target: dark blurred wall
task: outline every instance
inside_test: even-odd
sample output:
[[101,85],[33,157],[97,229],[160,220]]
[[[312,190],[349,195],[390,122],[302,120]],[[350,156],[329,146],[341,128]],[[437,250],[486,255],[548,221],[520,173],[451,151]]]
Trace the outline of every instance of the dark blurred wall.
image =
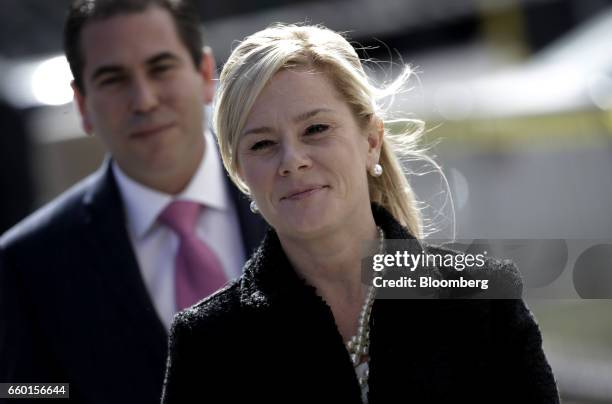
[[548,1],[540,1],[527,3],[523,3],[526,35],[531,51],[535,51],[539,50],[558,37],[580,23],[592,17],[604,8],[612,5],[612,0],[552,0]]
[[[416,30],[417,38],[412,38],[409,32],[403,33],[413,47],[426,46],[429,41],[440,42],[447,40],[454,40],[472,26],[472,20],[483,17],[478,13],[484,8],[502,10],[519,7],[524,11],[527,39],[532,50],[537,50],[575,25],[591,16],[603,8],[612,4],[612,0],[419,0],[402,0],[423,11],[434,15],[435,19],[423,19],[421,27],[407,26],[406,31]],[[2,0],[2,13],[0,13],[0,56],[7,58],[20,58],[32,55],[61,52],[61,32],[66,9],[71,0]],[[294,5],[311,5],[316,8],[322,4],[347,3],[353,0],[261,0],[257,1],[235,0],[226,0],[218,2],[211,2],[207,0],[193,0],[205,23],[230,17],[261,12],[276,8]],[[368,0],[377,7],[390,7],[401,0]],[[454,21],[444,17],[451,15],[458,7],[466,10]],[[356,3],[355,12],[368,12],[359,8],[364,6],[362,1]],[[238,38],[227,38],[228,43]],[[354,26],[357,35],[360,27]],[[444,20],[448,22],[440,24]]]
[[30,151],[28,135],[24,123],[24,115],[3,102],[0,102],[0,234],[17,222],[31,211],[33,204],[33,187],[31,175],[31,162],[29,156]]
[[[314,1],[306,0],[260,0],[256,1],[236,0],[225,0],[221,2],[216,2],[212,3],[206,0],[195,0],[202,18],[204,22],[217,19],[236,15],[252,13],[285,6],[303,3],[311,3]],[[339,0],[324,0],[328,3],[332,3]]]

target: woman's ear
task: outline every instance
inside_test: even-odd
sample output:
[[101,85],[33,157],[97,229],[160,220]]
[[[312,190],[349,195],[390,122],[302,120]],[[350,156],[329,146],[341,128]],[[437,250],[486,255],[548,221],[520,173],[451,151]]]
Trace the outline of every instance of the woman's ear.
[[368,126],[368,157],[367,155],[368,169],[379,162],[380,155],[382,148],[384,140],[384,123],[382,119],[376,115],[372,115],[370,122]]

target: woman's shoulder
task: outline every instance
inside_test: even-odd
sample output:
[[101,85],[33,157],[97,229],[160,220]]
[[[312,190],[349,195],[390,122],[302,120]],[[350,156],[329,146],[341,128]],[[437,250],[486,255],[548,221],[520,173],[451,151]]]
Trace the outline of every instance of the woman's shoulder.
[[240,310],[240,284],[239,279],[231,282],[221,289],[194,305],[176,314],[173,321],[173,330],[178,328],[187,329],[195,333],[199,329],[216,329],[212,326],[218,326],[223,322],[227,323],[230,319],[238,314]]

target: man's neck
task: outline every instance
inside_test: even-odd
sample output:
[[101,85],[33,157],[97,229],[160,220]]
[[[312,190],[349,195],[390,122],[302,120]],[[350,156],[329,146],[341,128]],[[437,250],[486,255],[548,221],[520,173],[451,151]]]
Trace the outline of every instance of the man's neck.
[[196,146],[199,150],[195,151],[190,158],[180,162],[177,167],[154,171],[153,170],[145,175],[137,175],[123,168],[120,163],[116,161],[118,166],[124,174],[134,181],[144,186],[159,192],[170,195],[176,195],[184,191],[191,181],[205,156],[206,146],[204,140],[200,145]]

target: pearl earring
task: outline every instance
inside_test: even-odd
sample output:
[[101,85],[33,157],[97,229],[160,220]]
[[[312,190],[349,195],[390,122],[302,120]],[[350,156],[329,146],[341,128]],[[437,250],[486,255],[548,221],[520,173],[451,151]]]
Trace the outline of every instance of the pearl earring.
[[251,212],[255,214],[259,213],[259,210],[257,205],[255,201],[254,200],[250,202],[250,208]]
[[383,168],[379,163],[375,164],[371,170],[370,174],[374,177],[379,177],[382,175],[383,171]]

